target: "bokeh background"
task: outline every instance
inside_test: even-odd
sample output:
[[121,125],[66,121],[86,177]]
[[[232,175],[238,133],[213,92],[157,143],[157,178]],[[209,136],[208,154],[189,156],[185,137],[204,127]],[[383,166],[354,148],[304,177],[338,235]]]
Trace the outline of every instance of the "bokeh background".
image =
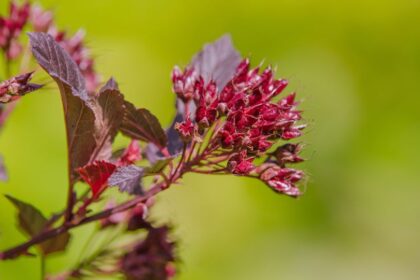
[[[302,141],[306,144],[306,163],[300,166],[308,172],[305,195],[297,200],[275,194],[262,184],[237,177],[216,177],[186,176],[183,186],[176,186],[159,196],[158,203],[153,215],[162,222],[169,221],[176,225],[175,235],[181,240],[179,251],[181,259],[179,279],[418,279],[420,274],[420,148],[420,84],[420,2],[416,0],[293,1],[289,0],[254,1],[199,0],[182,1],[104,0],[44,0],[41,5],[54,8],[59,26],[75,31],[81,26],[88,32],[87,40],[97,59],[97,70],[106,78],[112,74],[119,82],[122,90],[135,104],[148,108],[157,115],[163,124],[169,124],[174,112],[169,74],[174,64],[186,65],[194,53],[206,42],[212,41],[225,33],[231,34],[237,48],[245,55],[250,55],[255,64],[264,61],[278,66],[278,75],[290,79],[289,91],[297,90],[309,126]],[[51,83],[47,90],[29,95],[17,108],[0,137],[0,151],[4,155],[11,180],[0,185],[0,193],[7,193],[36,205],[48,214],[62,207],[66,193],[66,158],[64,128],[59,94]],[[0,263],[0,280],[39,279],[39,259],[24,258],[19,260]],[[14,228],[15,209],[4,198],[0,198],[0,249],[24,241],[24,236]],[[51,259],[48,264],[48,271],[59,271],[71,265],[85,237],[87,229],[76,230],[69,254]],[[4,13],[7,1],[1,1],[0,8]]]

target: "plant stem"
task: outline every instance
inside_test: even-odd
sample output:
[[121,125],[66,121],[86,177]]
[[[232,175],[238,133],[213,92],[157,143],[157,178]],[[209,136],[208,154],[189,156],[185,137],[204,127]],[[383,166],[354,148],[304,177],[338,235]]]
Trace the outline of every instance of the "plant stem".
[[55,237],[74,228],[93,222],[106,218],[114,214],[126,211],[126,210],[130,209],[140,203],[144,202],[164,189],[165,189],[166,182],[162,182],[154,185],[145,195],[137,197],[119,205],[113,208],[104,210],[98,213],[87,217],[75,223],[67,222],[56,228],[45,231],[26,242],[0,253],[0,260],[12,259],[20,255],[25,253],[28,249],[37,244],[39,244],[47,240]]
[[[69,183],[67,199],[67,205],[65,213],[65,218],[64,223],[68,222],[72,219],[74,202],[74,184],[71,179],[69,179]],[[69,176],[71,176],[70,174]]]
[[[185,158],[187,148],[187,144],[186,146],[185,142],[183,148],[181,158],[179,162],[171,176],[171,180],[176,176],[181,166],[183,165]],[[192,149],[191,152],[192,154]],[[193,147],[192,148],[193,150]]]
[[41,274],[41,280],[45,280],[46,274],[46,256],[43,254],[41,254],[40,257]]
[[[191,159],[195,146],[196,145],[192,145],[188,158],[186,154],[186,145],[184,148],[183,154],[178,166],[174,169],[172,165],[169,180],[166,180],[153,184],[149,190],[142,196],[138,196],[117,206],[86,217],[80,220],[73,220],[72,216],[75,199],[73,194],[74,192],[74,185],[73,180],[70,179],[69,184],[68,205],[65,212],[65,216],[66,218],[63,224],[55,228],[50,229],[43,232],[24,243],[0,253],[0,260],[12,259],[22,254],[26,253],[28,249],[47,240],[69,231],[74,228],[109,217],[117,213],[123,212],[134,207],[140,203],[146,202],[149,198],[153,197],[173,184],[187,172],[202,172],[208,174],[224,174],[225,169],[218,169],[213,172],[197,170],[193,169],[193,166],[198,164],[213,152],[217,148],[208,146],[206,148],[202,153],[197,152],[197,154]],[[188,160],[185,162],[185,157]]]

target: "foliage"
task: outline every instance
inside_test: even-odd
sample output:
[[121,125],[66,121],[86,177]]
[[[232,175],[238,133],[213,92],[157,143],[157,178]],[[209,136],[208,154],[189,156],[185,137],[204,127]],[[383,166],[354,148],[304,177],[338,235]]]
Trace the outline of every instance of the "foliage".
[[[12,61],[26,63],[21,57],[23,49],[21,32],[29,27],[30,48],[35,60],[55,82],[61,94],[66,128],[68,159],[68,199],[65,210],[48,218],[32,205],[7,195],[18,211],[18,225],[30,238],[27,242],[0,253],[0,259],[12,259],[24,255],[32,255],[31,246],[38,246],[43,259],[49,254],[65,250],[69,242],[71,229],[96,221],[99,225],[97,233],[112,226],[118,234],[116,239],[125,241],[129,231],[145,232],[146,236],[139,234],[122,244],[111,240],[70,270],[48,279],[81,278],[94,275],[113,275],[121,272],[129,279],[169,279],[175,275],[175,243],[170,236],[170,226],[157,224],[147,219],[148,208],[153,206],[155,195],[179,182],[186,173],[193,173],[243,176],[263,181],[274,191],[293,197],[302,195],[297,184],[304,176],[303,172],[288,166],[302,161],[299,144],[284,143],[300,136],[304,127],[294,93],[280,97],[287,85],[286,79],[276,79],[272,68],[251,68],[249,58],[242,58],[227,35],[205,46],[183,70],[176,66],[172,73],[173,91],[177,96],[176,105],[177,111],[171,126],[163,129],[158,118],[145,108],[139,108],[127,101],[113,77],[100,89],[100,76],[94,71],[94,61],[84,46],[81,33],[69,38],[55,27],[51,12],[27,3],[21,5],[11,2],[9,17],[0,17],[0,46],[6,59],[6,70]],[[29,70],[9,78],[0,84],[1,120],[2,126],[15,105],[27,93],[41,89],[42,85],[30,83],[34,73]],[[107,197],[107,191],[113,185],[128,196],[120,205],[111,201],[106,208],[91,215],[91,208]],[[113,152],[113,143],[118,131],[132,140],[122,153]],[[79,196],[73,188],[78,181],[89,185],[89,190]],[[142,181],[147,176],[154,177],[149,187]],[[0,167],[0,179],[6,179],[4,168]],[[20,67],[24,69],[29,68],[30,64]]]

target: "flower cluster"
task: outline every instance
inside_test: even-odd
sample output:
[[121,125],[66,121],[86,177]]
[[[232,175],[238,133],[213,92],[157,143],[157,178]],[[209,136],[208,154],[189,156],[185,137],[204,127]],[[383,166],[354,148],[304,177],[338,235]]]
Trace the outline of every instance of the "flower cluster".
[[68,52],[79,67],[86,80],[87,88],[89,92],[95,92],[100,83],[100,76],[95,72],[94,65],[94,61],[89,50],[83,42],[85,34],[81,29],[74,36],[68,36],[66,32],[58,29],[54,24],[53,12],[43,9],[37,5],[31,5],[28,1],[21,5],[19,5],[13,1],[10,4],[9,17],[0,17],[0,46],[9,61],[15,59],[21,54],[23,48],[19,40],[19,38],[25,26],[29,23],[32,25],[32,29],[37,32],[46,32],[53,36],[58,43]]
[[237,175],[256,175],[276,191],[296,197],[300,192],[294,184],[303,178],[303,173],[299,171],[294,172],[290,169],[285,169],[285,163],[298,162],[303,160],[298,155],[301,146],[289,143],[277,149],[275,153],[279,159],[269,177],[266,169],[258,168],[254,165],[254,159],[261,157],[271,157],[268,151],[280,140],[286,141],[299,137],[305,126],[297,123],[301,120],[301,112],[296,109],[297,104],[294,92],[282,98],[276,98],[286,87],[288,83],[285,79],[274,79],[274,70],[269,67],[261,71],[259,67],[251,69],[249,59],[244,59],[238,66],[232,79],[223,87],[219,90],[218,86],[214,80],[207,81],[190,67],[183,72],[176,67],[172,74],[173,88],[178,97],[185,103],[185,107],[194,108],[194,126],[189,117],[190,112],[186,112],[186,119],[175,126],[183,139],[191,140],[190,136],[195,130],[204,135],[207,129],[216,123],[215,128],[216,132],[209,141],[213,150],[222,150],[227,157],[227,171]]
[[[35,32],[29,32],[31,51],[36,61],[57,83],[63,103],[67,138],[68,162],[68,195],[65,209],[48,218],[32,205],[7,195],[19,212],[19,228],[32,239],[20,245],[0,253],[0,260],[26,255],[35,244],[44,258],[53,253],[66,250],[74,228],[95,222],[100,223],[84,248],[91,248],[90,243],[103,230],[114,232],[111,239],[101,243],[92,250],[82,250],[79,263],[67,271],[49,279],[63,279],[100,276],[123,276],[127,279],[146,280],[165,280],[173,278],[176,272],[175,242],[170,238],[170,227],[160,224],[156,226],[146,218],[158,194],[176,184],[188,173],[237,175],[260,180],[276,192],[294,197],[301,195],[298,183],[304,178],[304,173],[289,166],[304,161],[300,154],[303,146],[289,141],[300,136],[305,126],[301,124],[301,113],[298,109],[295,94],[280,96],[288,84],[285,79],[276,79],[272,68],[251,68],[249,59],[243,59],[233,46],[229,36],[224,36],[212,44],[207,44],[184,71],[177,67],[172,72],[173,90],[177,97],[177,113],[168,129],[164,129],[155,115],[145,108],[138,108],[127,100],[121,92],[116,81],[112,78],[97,92],[98,77],[93,68],[93,62],[83,42],[84,33],[80,32],[70,37],[55,27],[52,13],[39,7],[26,4],[20,7],[12,3],[10,18],[2,18],[1,35],[5,42],[2,50],[9,51],[29,18]],[[11,102],[41,86],[30,83],[32,72],[8,79],[0,84],[0,103]],[[0,105],[0,126],[13,108],[14,103]],[[130,144],[123,148],[115,146],[114,141],[119,133],[128,138]],[[116,186],[124,195],[117,198],[107,190]],[[87,192],[79,192],[79,182],[90,186]],[[20,69],[26,69],[27,59],[22,59]],[[5,178],[0,157],[0,179]],[[108,197],[108,205],[100,205]],[[27,226],[29,220],[37,227]],[[22,58],[30,58],[27,52]],[[95,214],[92,209],[100,209]]]
[[21,96],[38,89],[42,87],[41,85],[35,84],[28,82],[31,80],[33,73],[31,72],[14,77],[8,80],[4,81],[0,83],[0,103],[8,103],[17,100]]
[[5,54],[7,59],[11,60],[17,57],[21,53],[22,47],[18,40],[18,38],[22,31],[28,21],[30,14],[30,5],[28,1],[20,6],[14,2],[11,2],[9,8],[9,17],[0,17],[0,47]]
[[166,226],[155,228],[152,227],[148,229],[148,233],[146,238],[135,245],[133,249],[122,258],[121,263],[121,269],[127,279],[132,280],[164,280],[171,279],[175,274],[175,267],[173,263],[176,259],[174,253],[175,242],[170,241],[168,234],[170,229]]

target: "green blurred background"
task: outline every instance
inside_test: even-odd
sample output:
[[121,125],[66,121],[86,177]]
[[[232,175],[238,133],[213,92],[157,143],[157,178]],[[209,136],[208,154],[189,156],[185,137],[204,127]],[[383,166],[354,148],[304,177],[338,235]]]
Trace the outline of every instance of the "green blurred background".
[[[54,8],[59,26],[74,31],[81,26],[86,30],[88,43],[97,59],[97,70],[106,78],[112,74],[119,82],[122,90],[135,104],[148,108],[158,116],[163,124],[169,124],[174,112],[169,74],[174,64],[185,65],[201,46],[225,33],[231,33],[236,46],[244,55],[250,55],[255,65],[263,60],[278,66],[278,75],[290,79],[289,91],[298,91],[309,127],[304,136],[306,163],[301,166],[309,175],[304,196],[297,200],[274,194],[262,184],[235,177],[217,177],[187,176],[183,185],[174,187],[160,196],[153,215],[161,221],[169,221],[176,225],[175,235],[181,240],[179,251],[181,259],[179,279],[418,279],[420,275],[420,207],[418,202],[420,194],[420,131],[419,127],[420,85],[420,2],[416,0],[293,1],[289,0],[233,1],[209,0],[203,1],[73,0],[63,1],[41,1],[43,6]],[[66,193],[66,158],[64,128],[59,95],[51,82],[49,90],[29,95],[20,103],[0,137],[0,151],[4,155],[11,179],[8,183],[0,185],[0,193],[7,193],[38,206],[47,214],[63,207]],[[24,258],[19,260],[0,263],[0,280],[39,279],[39,259]],[[15,212],[9,202],[0,197],[0,249],[24,241],[24,236],[13,227]],[[71,265],[88,230],[77,230],[69,254],[51,259],[48,264],[48,271],[59,271]],[[2,13],[7,4],[2,0],[0,6]]]

